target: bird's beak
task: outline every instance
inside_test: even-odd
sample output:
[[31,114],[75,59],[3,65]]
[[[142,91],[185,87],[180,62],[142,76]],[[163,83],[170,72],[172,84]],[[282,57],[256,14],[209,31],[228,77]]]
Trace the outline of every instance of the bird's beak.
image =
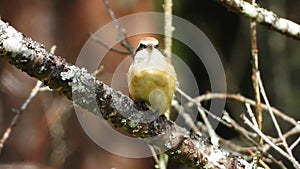
[[149,51],[152,51],[154,47],[153,45],[148,45],[147,48]]

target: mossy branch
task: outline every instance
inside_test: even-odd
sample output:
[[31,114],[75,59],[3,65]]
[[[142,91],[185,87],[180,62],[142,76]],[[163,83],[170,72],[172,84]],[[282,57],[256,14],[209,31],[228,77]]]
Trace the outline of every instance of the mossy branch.
[[229,9],[231,11],[238,13],[239,15],[243,15],[263,25],[284,35],[286,35],[298,40],[300,40],[300,25],[287,19],[278,17],[274,12],[265,9],[260,7],[257,5],[253,5],[243,0],[215,0],[218,2]]
[[[41,81],[48,86],[74,102],[81,107],[98,116],[105,119],[117,127],[121,128],[135,137],[141,139],[159,150],[167,150],[167,154],[172,158],[195,168],[232,168],[236,169],[243,168],[249,164],[244,160],[218,147],[213,146],[197,135],[183,128],[161,116],[149,122],[144,122],[146,119],[155,118],[155,114],[149,110],[140,110],[138,106],[127,96],[114,90],[103,83],[97,80],[83,68],[78,67],[68,63],[61,57],[57,56],[46,50],[44,46],[21,33],[17,31],[6,23],[0,20],[0,58],[6,58],[11,64],[25,72],[29,75]],[[154,136],[160,136],[155,139],[150,138]]]

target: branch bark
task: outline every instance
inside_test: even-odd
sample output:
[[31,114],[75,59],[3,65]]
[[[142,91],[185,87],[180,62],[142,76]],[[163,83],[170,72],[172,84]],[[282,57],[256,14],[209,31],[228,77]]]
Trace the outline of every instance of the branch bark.
[[[143,110],[138,106],[128,97],[97,80],[83,68],[80,68],[66,62],[62,57],[54,55],[45,49],[44,45],[32,40],[16,30],[1,20],[0,21],[0,58],[6,58],[11,64],[25,72],[29,75],[41,81],[48,86],[74,102],[81,107],[98,116],[105,119],[117,127],[121,128],[135,137],[140,138],[157,149],[160,150],[167,150],[167,154],[174,159],[195,168],[207,168],[211,169],[216,168],[240,169],[250,165],[244,160],[218,147],[212,146],[203,138],[179,126],[173,122],[168,120],[163,116],[155,118],[155,113],[148,110]],[[156,119],[149,122],[143,122],[149,118]]]
[[300,40],[300,25],[287,19],[278,17],[276,14],[271,11],[269,11],[256,5],[253,5],[245,1],[241,0],[215,0],[232,11],[245,16],[256,21],[257,22],[274,30],[285,35],[292,37],[297,40]]

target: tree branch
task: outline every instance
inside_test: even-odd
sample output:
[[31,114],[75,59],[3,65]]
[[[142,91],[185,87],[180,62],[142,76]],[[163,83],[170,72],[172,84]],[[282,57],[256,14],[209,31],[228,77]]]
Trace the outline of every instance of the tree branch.
[[[150,122],[143,122],[147,118],[153,118],[156,114],[148,110],[142,110],[128,97],[119,92],[113,90],[113,89],[101,82],[96,80],[91,74],[87,73],[86,69],[77,67],[68,63],[62,58],[53,54],[45,49],[44,45],[34,41],[23,34],[17,31],[12,27],[0,20],[0,58],[5,58],[13,65],[35,78],[42,81],[46,85],[55,90],[84,109],[97,115],[97,116],[105,119],[116,127],[118,127],[138,138],[143,138],[142,140],[160,150],[169,150],[166,152],[171,158],[175,159],[195,168],[229,168],[240,169],[250,165],[244,160],[218,147],[213,146],[197,135],[183,128],[161,116]],[[156,139],[146,139],[157,135]]]
[[276,14],[271,11],[269,11],[256,5],[252,5],[249,3],[245,1],[241,0],[215,0],[232,11],[245,16],[251,19],[253,19],[257,22],[262,24],[274,30],[283,34],[294,38],[295,39],[300,40],[300,25],[287,19],[278,17]]
[[0,140],[0,155],[1,153],[3,148],[7,140],[10,136],[12,132],[14,127],[16,126],[18,121],[19,121],[21,114],[25,111],[29,104],[36,95],[40,90],[42,83],[39,81],[37,81],[36,85],[32,90],[29,96],[26,100],[22,105],[20,109],[14,109],[15,114],[13,118],[10,123],[9,127],[5,130],[5,132]]

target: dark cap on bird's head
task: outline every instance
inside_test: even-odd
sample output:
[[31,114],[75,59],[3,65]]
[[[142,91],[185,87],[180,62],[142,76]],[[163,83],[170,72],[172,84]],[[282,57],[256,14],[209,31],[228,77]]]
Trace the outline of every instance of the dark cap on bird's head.
[[158,48],[159,42],[156,38],[150,37],[145,37],[141,39],[136,50],[136,52],[147,48],[149,47]]

